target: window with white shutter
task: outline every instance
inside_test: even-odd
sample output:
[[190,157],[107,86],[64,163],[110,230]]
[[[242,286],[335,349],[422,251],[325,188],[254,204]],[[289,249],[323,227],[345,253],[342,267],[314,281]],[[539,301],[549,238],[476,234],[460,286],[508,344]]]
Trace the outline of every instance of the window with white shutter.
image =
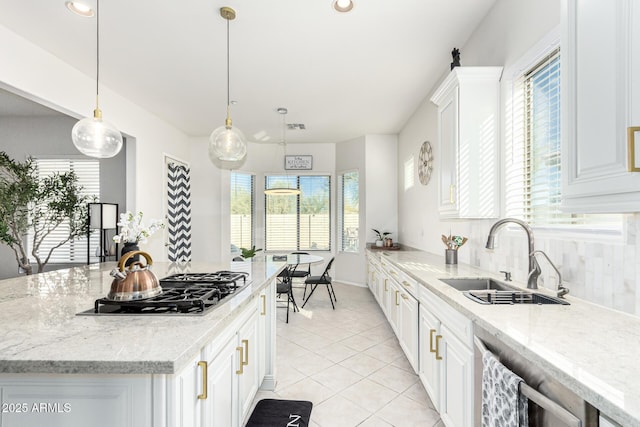
[[[99,200],[100,192],[100,165],[99,160],[82,158],[75,159],[51,158],[34,158],[34,162],[37,166],[39,178],[49,176],[55,172],[61,173],[74,171],[78,179],[78,184],[82,187],[81,194],[91,196]],[[74,239],[54,250],[48,263],[87,263],[87,239],[85,235]],[[46,255],[50,249],[68,236],[69,230],[68,222],[64,222],[42,241],[39,251],[41,256]],[[96,254],[100,239],[96,233],[91,240],[90,255]],[[32,235],[28,234],[27,252],[31,253]],[[92,232],[97,233],[96,229]]]
[[231,217],[230,226],[230,243],[238,248],[251,248],[254,243],[254,231],[255,225],[254,221],[255,203],[254,193],[255,179],[254,175],[246,173],[232,172],[231,177],[230,204]]
[[339,175],[338,180],[338,230],[340,230],[340,250],[344,252],[359,252],[359,246],[358,234],[359,228],[359,175],[358,171],[351,171]]
[[296,250],[311,251],[316,250],[331,251],[330,189],[330,176],[310,175],[301,176],[265,176],[265,189],[284,187],[301,189],[301,195],[265,195],[265,251],[287,251]]

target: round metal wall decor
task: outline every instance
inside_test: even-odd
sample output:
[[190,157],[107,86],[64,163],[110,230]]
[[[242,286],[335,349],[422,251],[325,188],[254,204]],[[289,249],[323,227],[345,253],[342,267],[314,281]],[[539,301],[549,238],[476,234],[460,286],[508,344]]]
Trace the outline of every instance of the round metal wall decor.
[[421,184],[426,185],[429,183],[431,176],[433,168],[433,156],[431,144],[427,141],[424,141],[420,149],[418,161],[418,170],[419,180]]

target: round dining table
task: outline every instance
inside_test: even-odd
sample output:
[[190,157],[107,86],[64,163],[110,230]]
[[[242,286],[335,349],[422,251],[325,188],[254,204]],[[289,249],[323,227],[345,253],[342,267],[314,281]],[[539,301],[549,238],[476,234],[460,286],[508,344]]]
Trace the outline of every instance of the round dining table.
[[315,264],[324,262],[324,257],[316,255],[306,254],[295,254],[291,253],[286,255],[287,257],[286,262],[289,266],[293,266],[301,264]]

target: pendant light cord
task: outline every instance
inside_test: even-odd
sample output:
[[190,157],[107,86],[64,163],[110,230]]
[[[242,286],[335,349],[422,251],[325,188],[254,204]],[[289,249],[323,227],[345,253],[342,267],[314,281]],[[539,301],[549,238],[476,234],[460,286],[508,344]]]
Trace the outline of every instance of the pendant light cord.
[[228,16],[226,20],[227,26],[227,79],[227,105],[229,108],[230,102],[230,44],[229,37],[230,39],[229,33],[230,35],[229,26],[229,20]]
[[100,22],[100,0],[97,0],[96,5],[96,18],[97,22],[96,27],[96,109],[99,109],[99,71],[100,67],[99,64],[100,54],[99,56],[100,48],[100,40],[99,36]]

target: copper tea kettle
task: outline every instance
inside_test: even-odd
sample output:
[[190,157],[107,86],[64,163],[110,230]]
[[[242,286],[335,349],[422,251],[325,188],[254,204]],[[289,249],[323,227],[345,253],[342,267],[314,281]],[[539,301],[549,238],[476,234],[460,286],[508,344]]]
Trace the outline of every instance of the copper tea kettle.
[[[157,277],[151,270],[152,260],[151,256],[147,253],[142,251],[131,251],[122,256],[118,264],[118,268],[111,271],[110,275],[114,277],[107,299],[115,301],[130,301],[148,298],[161,294],[162,290]],[[128,259],[138,254],[142,255],[146,260],[146,265],[142,265],[139,261],[134,262],[125,269],[125,264]]]

